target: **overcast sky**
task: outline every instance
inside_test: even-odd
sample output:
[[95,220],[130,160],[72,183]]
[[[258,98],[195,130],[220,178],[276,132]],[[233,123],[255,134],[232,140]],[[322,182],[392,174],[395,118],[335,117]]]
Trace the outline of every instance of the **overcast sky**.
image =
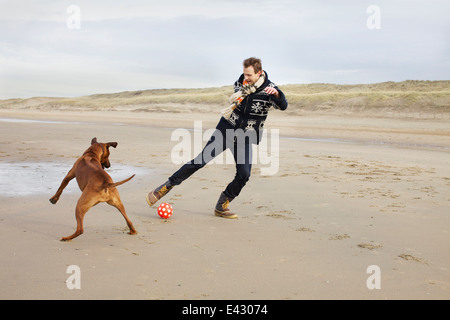
[[61,1],[39,0],[0,0],[0,99],[39,96],[73,96],[158,88],[192,88],[231,85],[242,72],[242,60],[251,56],[259,56],[272,81],[278,84],[309,83],[326,83],[349,84],[409,80],[450,80],[450,0],[303,0],[251,1],[199,0],[183,1],[179,0],[149,1],[79,0]]

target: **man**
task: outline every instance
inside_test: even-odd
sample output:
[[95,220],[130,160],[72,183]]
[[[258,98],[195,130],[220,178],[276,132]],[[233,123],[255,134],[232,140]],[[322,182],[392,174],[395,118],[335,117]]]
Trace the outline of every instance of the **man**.
[[231,105],[222,111],[222,116],[213,134],[202,151],[196,158],[185,164],[169,178],[165,183],[148,193],[146,197],[147,203],[152,206],[175,186],[180,184],[198,170],[202,168],[210,161],[226,149],[230,149],[236,163],[236,174],[234,179],[221,194],[214,210],[216,216],[233,219],[239,217],[228,208],[230,202],[237,197],[249,179],[251,173],[252,149],[252,144],[259,144],[264,124],[270,107],[282,110],[286,109],[288,104],[284,94],[276,85],[269,80],[266,72],[262,69],[261,60],[253,57],[243,61],[243,73],[234,84],[234,93],[229,100]]

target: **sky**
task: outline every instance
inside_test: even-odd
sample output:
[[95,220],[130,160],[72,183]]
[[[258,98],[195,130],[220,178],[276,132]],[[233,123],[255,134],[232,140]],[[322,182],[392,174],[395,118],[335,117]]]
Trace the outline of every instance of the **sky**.
[[0,99],[42,96],[72,97],[94,94],[162,88],[195,88],[231,85],[242,72],[242,60],[252,56],[259,57],[271,80],[278,85],[289,84],[322,83],[351,84],[411,80],[450,80],[450,0],[279,0],[275,1],[253,0],[167,0],[161,1],[145,0],[72,0],[68,1],[34,0],[0,0]]

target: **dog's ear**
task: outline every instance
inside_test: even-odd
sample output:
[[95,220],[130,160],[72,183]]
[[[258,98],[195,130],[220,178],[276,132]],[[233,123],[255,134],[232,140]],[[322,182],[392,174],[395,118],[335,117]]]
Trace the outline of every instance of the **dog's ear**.
[[118,143],[116,142],[108,142],[107,145],[108,148],[111,146],[115,148],[117,147]]
[[95,144],[93,143],[98,143],[97,140],[97,139],[95,136],[91,141],[91,145]]

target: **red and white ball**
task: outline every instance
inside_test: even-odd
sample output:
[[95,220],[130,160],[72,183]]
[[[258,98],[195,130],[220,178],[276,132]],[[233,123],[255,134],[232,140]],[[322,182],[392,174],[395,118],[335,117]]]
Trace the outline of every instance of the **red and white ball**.
[[157,210],[158,214],[161,218],[166,219],[170,218],[173,213],[173,209],[171,205],[167,203],[163,203],[161,204],[160,204]]

